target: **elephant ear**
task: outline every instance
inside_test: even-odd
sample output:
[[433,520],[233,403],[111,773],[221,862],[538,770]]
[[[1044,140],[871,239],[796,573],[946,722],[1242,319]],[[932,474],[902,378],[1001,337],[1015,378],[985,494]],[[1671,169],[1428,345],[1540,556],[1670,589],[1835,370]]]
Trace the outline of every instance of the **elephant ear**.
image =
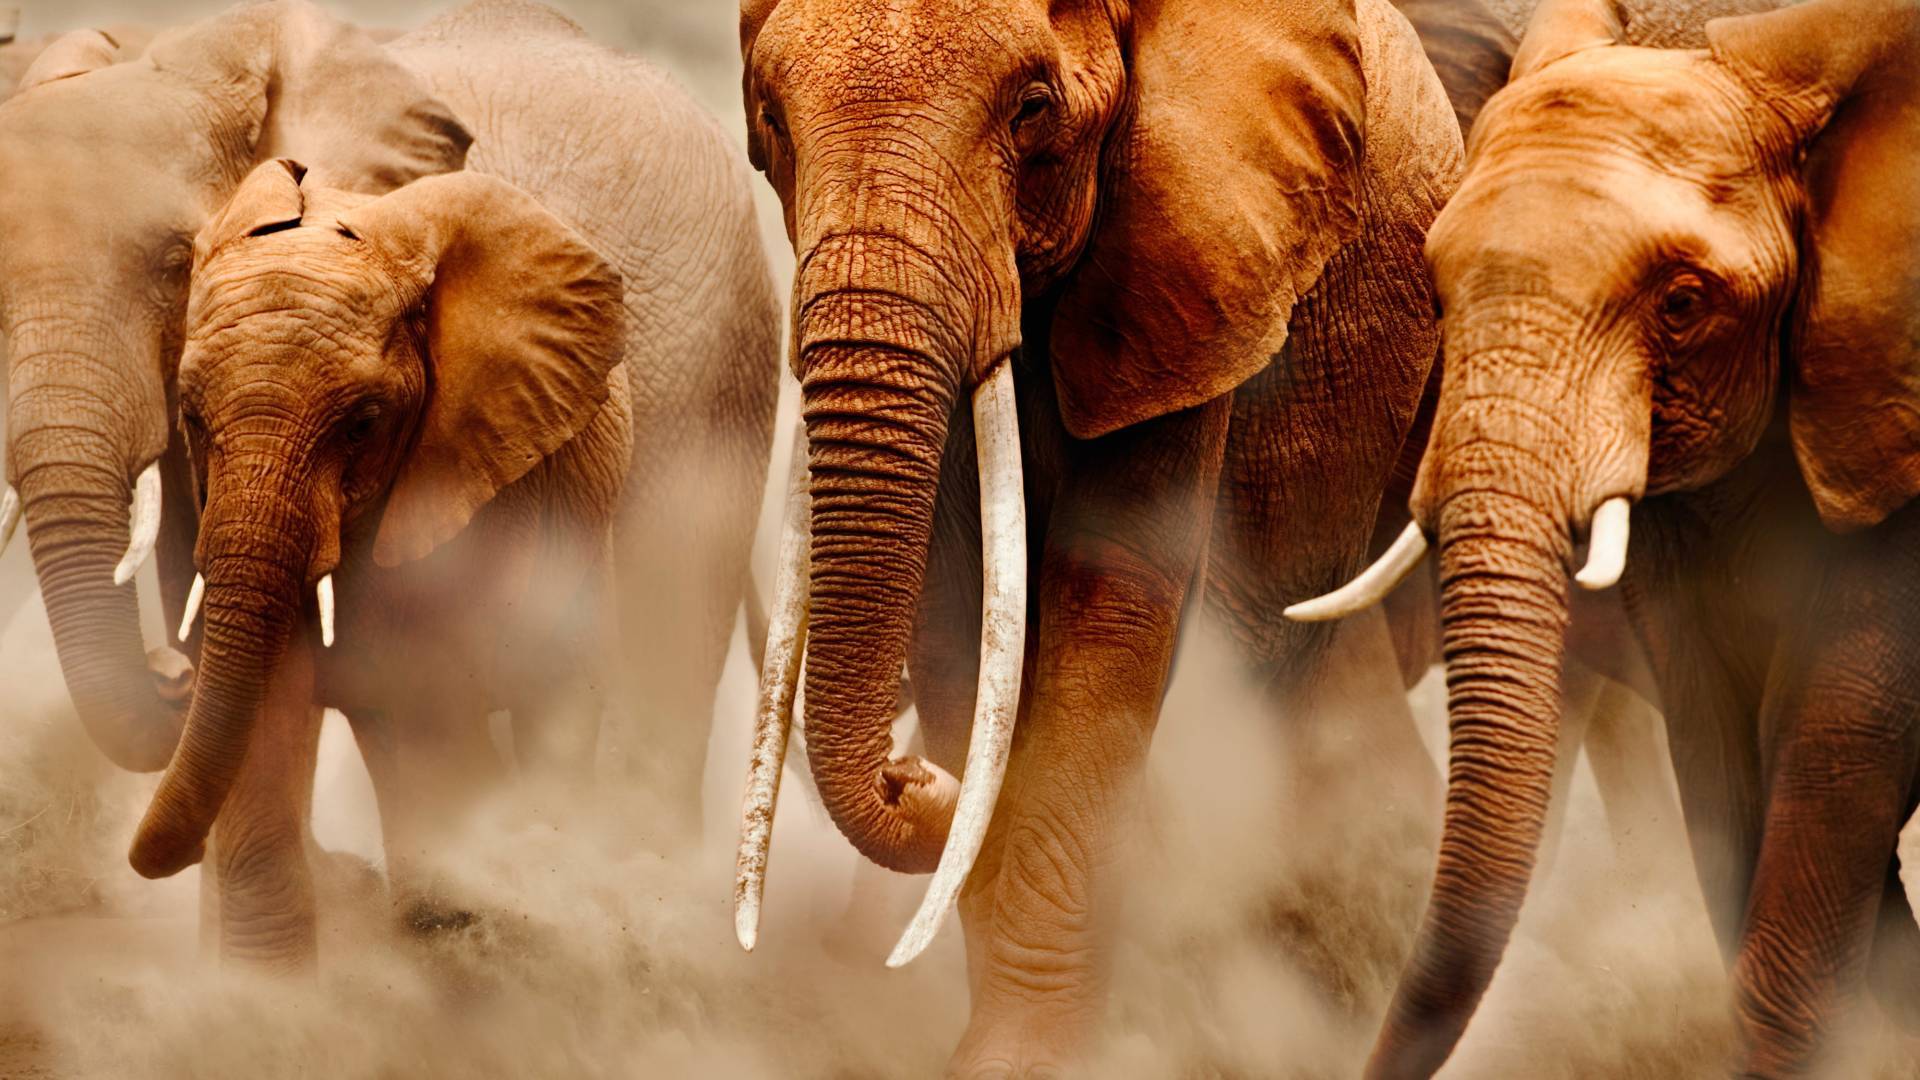
[[253,145],[255,162],[287,157],[310,164],[316,185],[369,194],[383,194],[421,177],[461,169],[472,137],[450,110],[433,96],[423,79],[365,32],[338,20],[304,0],[275,0],[245,7],[157,39],[148,54],[158,68],[204,84],[240,83],[259,111]]
[[44,84],[81,75],[110,66],[118,60],[119,44],[104,31],[88,29],[69,32],[60,36],[45,47],[21,75],[13,92],[22,93]]
[[304,201],[300,184],[307,171],[301,164],[287,159],[276,159],[256,167],[241,184],[227,203],[200,232],[195,241],[194,267],[203,266],[214,253],[234,239],[259,235],[299,225],[304,214]]
[[422,180],[339,215],[342,230],[377,246],[423,289],[429,396],[415,447],[395,480],[375,542],[375,561],[388,567],[425,556],[460,532],[482,506],[580,433],[607,400],[610,373],[623,359],[626,325],[622,277],[577,234],[523,191],[497,179],[466,172]]
[[1308,0],[1280,5],[1267,0],[1145,0],[1132,6],[1130,82],[1132,115],[1109,141],[1098,227],[1079,266],[1064,284],[1051,331],[1053,371],[1065,425],[1076,437],[1090,437],[1198,404],[1230,391],[1266,366],[1286,342],[1290,313],[1340,246],[1357,235],[1365,88],[1353,0]]
[[1920,7],[1908,0],[1814,0],[1775,12],[1716,21],[1707,28],[1715,57],[1742,76],[1763,100],[1776,103],[1798,129],[1806,203],[1802,232],[1800,287],[1794,313],[1790,427],[1797,457],[1824,522],[1840,531],[1874,526],[1920,492],[1920,183]]

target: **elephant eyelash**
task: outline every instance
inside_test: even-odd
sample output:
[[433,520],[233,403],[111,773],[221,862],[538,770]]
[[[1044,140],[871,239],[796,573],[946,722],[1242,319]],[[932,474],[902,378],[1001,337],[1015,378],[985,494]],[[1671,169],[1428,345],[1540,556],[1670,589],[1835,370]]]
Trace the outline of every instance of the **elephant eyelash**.
[[1052,109],[1054,97],[1050,89],[1041,84],[1029,87],[1021,96],[1017,110],[1009,122],[1010,131],[1016,135],[1035,121],[1045,117]]

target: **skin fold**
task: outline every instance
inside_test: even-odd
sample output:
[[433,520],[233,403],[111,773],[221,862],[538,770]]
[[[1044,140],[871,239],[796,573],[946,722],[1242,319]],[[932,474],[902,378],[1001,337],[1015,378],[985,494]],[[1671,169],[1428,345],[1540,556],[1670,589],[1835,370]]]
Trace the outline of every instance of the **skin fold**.
[[1632,15],[1597,0],[1563,0],[1537,13],[1516,57],[1513,82],[1490,101],[1472,131],[1467,178],[1430,232],[1426,248],[1444,313],[1445,378],[1411,507],[1437,545],[1452,741],[1446,817],[1433,896],[1367,1074],[1376,1077],[1429,1076],[1446,1060],[1499,962],[1530,878],[1554,775],[1569,618],[1568,573],[1596,506],[1617,495],[1632,499],[1632,551],[1621,589],[1664,714],[1701,884],[1732,969],[1741,1038],[1737,1076],[1798,1077],[1817,1067],[1821,1040],[1845,1005],[1870,985],[1897,1019],[1913,1020],[1916,930],[1893,871],[1894,838],[1915,807],[1920,640],[1914,621],[1916,463],[1911,429],[1920,322],[1920,209],[1912,185],[1920,10],[1901,0],[1828,0],[1706,24],[1704,49],[1632,47]]
[[[1051,1075],[1082,1060],[1102,1015],[1111,893],[1104,871],[1120,853],[1183,615],[1204,594],[1306,748],[1335,744],[1414,784],[1430,772],[1406,712],[1385,620],[1315,628],[1284,621],[1279,609],[1338,581],[1367,554],[1380,502],[1403,452],[1438,344],[1417,248],[1457,169],[1459,122],[1411,27],[1386,4],[1144,4],[829,0],[754,0],[742,8],[750,152],[781,196],[798,263],[793,310],[812,478],[805,722],[812,773],[829,815],[862,853],[896,871],[932,870],[954,805],[950,774],[960,774],[979,667],[982,551],[970,394],[1009,363],[1018,407],[1029,555],[1025,678],[1005,785],[960,902],[974,1007],[949,1071],[960,1076]],[[910,667],[928,758],[894,757],[888,732],[901,660]],[[1321,706],[1364,733],[1338,740],[1310,729]],[[1376,816],[1423,817],[1427,804],[1413,798]]]

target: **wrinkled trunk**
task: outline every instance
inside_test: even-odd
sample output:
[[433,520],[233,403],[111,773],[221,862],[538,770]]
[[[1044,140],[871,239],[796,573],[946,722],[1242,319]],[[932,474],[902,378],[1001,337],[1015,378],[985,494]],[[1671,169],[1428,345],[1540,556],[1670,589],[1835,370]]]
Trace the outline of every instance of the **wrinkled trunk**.
[[[147,877],[166,877],[199,860],[207,835],[238,775],[270,685],[305,610],[306,581],[314,530],[295,502],[283,495],[244,491],[209,504],[200,545],[205,586],[200,675],[179,751],[163,778],[137,833],[129,858],[135,870]],[[273,464],[251,469],[236,463],[231,475],[261,474]]]
[[[928,554],[942,448],[966,354],[933,303],[916,299],[907,268],[919,268],[933,281],[932,259],[911,244],[868,229],[821,241],[803,265],[798,311],[803,366],[803,409],[809,437],[812,484],[810,603],[805,678],[805,733],[815,782],[830,816],[859,851],[882,866],[905,872],[929,872],[937,865],[954,808],[953,781],[917,759],[892,759],[891,726]],[[857,279],[879,266],[891,271],[883,282]]]
[[1568,619],[1566,518],[1553,493],[1565,488],[1536,460],[1514,450],[1511,440],[1487,439],[1450,450],[1435,503],[1441,562],[1443,640],[1449,692],[1450,760],[1444,826],[1432,896],[1367,1073],[1372,1079],[1430,1076],[1449,1056],[1494,974],[1525,898],[1549,803],[1560,714],[1560,683]]
[[132,416],[146,408],[148,396],[101,374],[108,364],[92,348],[78,349],[60,330],[17,335],[10,370],[12,395],[8,429],[8,469],[23,501],[25,529],[67,687],[79,717],[94,742],[116,766],[137,771],[156,771],[167,766],[181,730],[178,680],[150,668],[142,637],[136,588],[114,584],[114,569],[128,547],[130,484],[135,471],[159,452],[145,444],[164,446],[164,402],[155,404],[156,417]]

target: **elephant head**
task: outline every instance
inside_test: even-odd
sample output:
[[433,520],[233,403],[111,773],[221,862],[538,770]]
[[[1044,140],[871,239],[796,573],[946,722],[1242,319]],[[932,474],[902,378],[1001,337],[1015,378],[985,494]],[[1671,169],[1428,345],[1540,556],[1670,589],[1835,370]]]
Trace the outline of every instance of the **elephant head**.
[[[805,583],[785,593],[767,661],[775,683],[800,678],[794,628],[804,625],[806,735],[814,778],[830,817],[863,855],[899,872],[939,870],[930,899],[956,892],[980,843],[1004,769],[1027,615],[1024,504],[1010,362],[1032,333],[1047,345],[1021,362],[1051,379],[1061,425],[1087,439],[1215,399],[1266,366],[1285,343],[1289,312],[1360,223],[1357,171],[1366,94],[1361,21],[1351,0],[1274,5],[1253,0],[1111,3],[1100,0],[745,0],[742,21],[750,155],[779,193],[796,255],[792,364],[802,386],[811,485],[791,503],[800,516],[793,570]],[[950,413],[970,393],[981,469],[986,592],[974,741],[962,783],[921,758],[893,758],[889,723],[923,580]],[[742,835],[739,932],[750,948],[781,741],[759,742]],[[763,698],[762,732],[777,732],[790,683]]]
[[165,504],[171,527],[190,536],[192,508],[183,491],[162,493],[160,460],[180,461],[171,404],[193,237],[256,161],[292,151],[329,164],[332,183],[378,193],[422,175],[459,167],[470,137],[414,76],[372,40],[297,0],[254,5],[160,37],[141,58],[120,64],[92,31],[65,36],[39,55],[21,91],[0,109],[0,325],[9,346],[6,490],[0,494],[0,535],[23,515],[66,681],[81,720],[100,749],[122,767],[154,771],[168,763],[180,731],[177,655],[148,671],[131,575],[153,546]]
[[583,430],[609,399],[609,376],[622,360],[626,322],[622,278],[571,229],[507,182],[466,172],[427,178],[377,198],[301,183],[302,167],[277,160],[258,167],[198,239],[179,383],[181,412],[204,505],[196,555],[206,624],[198,686],[178,753],[165,774],[133,844],[131,863],[145,876],[170,875],[193,861],[237,774],[267,685],[285,650],[315,621],[321,646],[333,646],[333,573],[371,573],[421,560],[462,532],[477,512]]
[[1428,1076],[1447,1058],[1499,962],[1527,889],[1552,777],[1568,606],[1567,575],[1576,537],[1591,536],[1583,586],[1607,587],[1622,573],[1630,504],[1646,496],[1693,490],[1724,476],[1763,439],[1784,391],[1794,452],[1822,519],[1835,531],[1871,527],[1920,492],[1920,196],[1912,183],[1920,140],[1920,9],[1908,0],[1831,0],[1707,23],[1707,50],[1658,50],[1621,45],[1621,15],[1605,0],[1553,0],[1538,12],[1516,58],[1512,82],[1487,105],[1471,138],[1468,176],[1429,234],[1426,250],[1444,310],[1445,375],[1433,431],[1412,500],[1416,522],[1394,567],[1381,567],[1355,601],[1377,596],[1434,536],[1439,543],[1452,748],[1444,831],[1432,899],[1371,1065],[1372,1077]]

